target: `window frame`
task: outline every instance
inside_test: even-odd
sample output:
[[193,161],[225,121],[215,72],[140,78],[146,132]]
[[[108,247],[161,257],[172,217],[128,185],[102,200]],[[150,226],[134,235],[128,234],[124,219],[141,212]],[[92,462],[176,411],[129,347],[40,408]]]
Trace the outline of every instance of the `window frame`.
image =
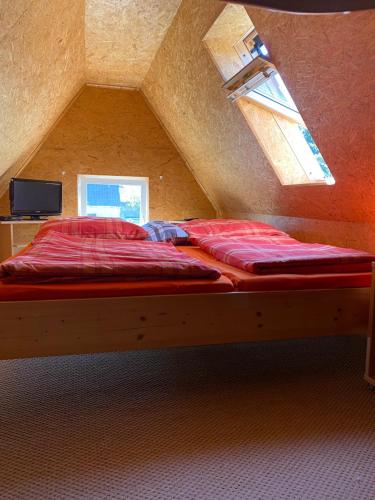
[[147,177],[124,176],[102,175],[91,175],[79,174],[77,183],[78,193],[77,202],[78,200],[78,216],[87,216],[87,185],[90,184],[137,185],[141,185],[141,206],[140,221],[139,225],[143,225],[149,221],[149,178]]
[[293,110],[276,101],[269,98],[258,92],[257,93],[255,89],[242,97],[246,98],[267,109],[277,113],[289,119],[294,122],[302,124],[304,123],[302,117],[299,112]]
[[[276,76],[280,78],[294,105],[295,109],[284,103],[276,97],[267,96],[258,90],[265,82],[260,83],[247,93],[240,98],[247,99],[281,117],[285,118],[298,125],[305,127],[310,134],[309,130],[306,126],[302,117],[281,76],[276,67],[274,67],[274,73],[269,78],[270,80]],[[269,61],[267,48],[265,54],[261,53],[256,47],[256,38],[265,47],[258,34],[255,28],[248,32],[233,46],[242,61],[245,65],[245,67],[250,65],[260,57]],[[323,160],[330,174],[330,178],[324,175],[324,171],[316,158],[320,171],[323,175],[318,177],[312,175],[301,160],[295,149],[290,143],[288,138],[281,129],[286,140],[290,145],[292,152],[303,170],[310,181],[307,185],[317,185],[315,184],[330,185],[335,184],[335,180],[328,166],[323,157]],[[247,57],[251,60],[246,64],[244,51],[247,51]],[[267,155],[272,165],[274,165],[273,160]],[[277,173],[281,183],[282,180]],[[253,55],[255,51],[258,55]]]
[[[258,91],[257,88],[266,82],[263,82],[243,97],[245,97],[265,107],[266,108],[276,112],[296,122],[303,123],[303,120],[298,110],[290,107],[276,98],[269,97]],[[246,64],[250,64],[260,56],[267,59],[268,51],[267,49],[267,55],[259,52],[256,48],[256,44],[255,39],[260,36],[254,27],[244,35],[234,46],[241,60]],[[282,78],[276,68],[275,67],[276,74]],[[244,52],[247,51],[246,55],[249,60],[245,62],[246,58]],[[238,50],[237,47],[241,47],[242,51]],[[273,78],[274,74],[270,77]]]
[[[276,87],[272,83],[270,88],[259,89],[273,74],[277,80],[282,77],[277,68],[272,62],[267,48],[262,40],[244,7],[233,4],[227,4],[206,33],[203,40],[211,58],[223,79],[222,87],[229,102],[238,107],[271,165],[282,186],[311,186],[322,185],[326,186],[335,184],[335,180],[328,165],[313,138],[284,82],[276,82]],[[233,26],[238,18],[238,28]],[[306,132],[311,136],[311,141],[306,136]],[[222,16],[229,16],[222,20]]]

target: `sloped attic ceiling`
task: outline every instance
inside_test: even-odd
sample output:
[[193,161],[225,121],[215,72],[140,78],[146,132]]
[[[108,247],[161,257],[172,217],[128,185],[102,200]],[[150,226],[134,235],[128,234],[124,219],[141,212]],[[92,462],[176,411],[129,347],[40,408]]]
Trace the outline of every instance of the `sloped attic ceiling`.
[[84,0],[36,0],[25,2],[25,0],[0,0],[0,193],[6,188],[10,177],[18,172],[61,114],[64,109],[85,82]]
[[88,82],[135,87],[139,87],[142,82],[179,6],[181,0],[86,0],[86,44],[87,78]]
[[0,0],[0,194],[6,190],[10,178],[22,169],[72,100],[87,81],[103,84],[116,84],[132,87],[139,87],[179,6],[180,0],[28,0]]

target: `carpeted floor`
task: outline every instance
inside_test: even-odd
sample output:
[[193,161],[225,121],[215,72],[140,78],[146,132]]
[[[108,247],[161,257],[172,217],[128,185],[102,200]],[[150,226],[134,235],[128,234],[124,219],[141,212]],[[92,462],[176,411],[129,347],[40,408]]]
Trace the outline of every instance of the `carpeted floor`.
[[375,393],[370,392],[363,381],[365,343],[360,338],[333,338],[318,340],[192,348],[142,352],[0,362],[0,499],[150,499],[154,500],[185,499],[219,500],[226,499],[375,499]]

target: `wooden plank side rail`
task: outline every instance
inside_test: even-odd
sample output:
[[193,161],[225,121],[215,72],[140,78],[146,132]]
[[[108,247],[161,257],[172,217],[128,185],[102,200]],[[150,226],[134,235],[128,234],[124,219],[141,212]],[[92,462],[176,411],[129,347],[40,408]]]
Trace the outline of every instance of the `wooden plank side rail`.
[[370,301],[369,320],[368,327],[367,350],[366,361],[365,380],[373,387],[375,387],[375,322],[374,324],[375,316],[375,307],[374,303],[375,297],[375,284],[374,280],[375,272],[375,265],[373,262],[372,269],[372,283],[370,295]]
[[220,294],[157,296],[17,302],[0,302],[0,359],[24,358],[29,357],[91,353],[212,344],[338,335],[365,334],[368,320],[369,288],[353,289],[271,292],[244,292]]

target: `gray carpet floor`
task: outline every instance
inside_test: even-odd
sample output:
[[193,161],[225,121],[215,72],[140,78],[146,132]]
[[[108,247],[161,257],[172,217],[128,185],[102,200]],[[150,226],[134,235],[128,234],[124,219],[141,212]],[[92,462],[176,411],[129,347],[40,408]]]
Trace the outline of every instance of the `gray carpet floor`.
[[0,361],[0,499],[200,499],[204,500],[253,499],[375,499],[375,393],[370,392],[363,381],[365,342],[359,338],[330,338],[317,340],[248,344],[10,361]]

